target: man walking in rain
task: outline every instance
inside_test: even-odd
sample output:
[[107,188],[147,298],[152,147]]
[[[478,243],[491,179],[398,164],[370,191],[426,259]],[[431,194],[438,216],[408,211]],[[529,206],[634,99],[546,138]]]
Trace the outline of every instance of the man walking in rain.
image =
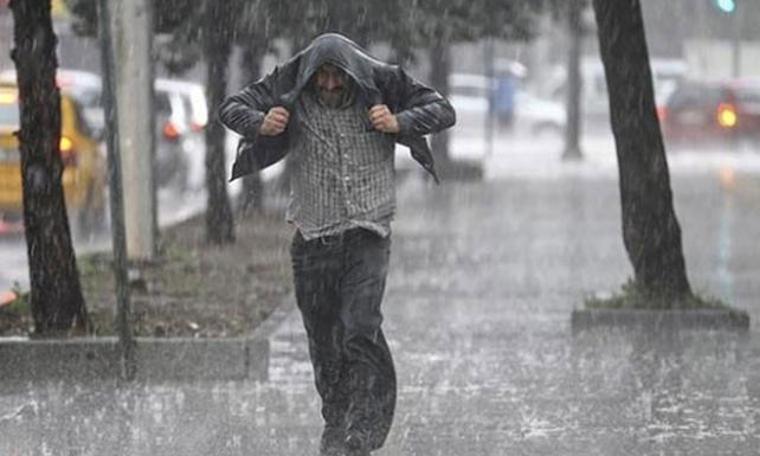
[[381,328],[381,305],[389,262],[391,222],[395,211],[394,152],[396,142],[410,147],[413,157],[435,178],[432,155],[423,136],[453,126],[456,117],[450,103],[434,90],[412,79],[401,69],[372,58],[354,42],[338,34],[325,34],[264,78],[225,100],[219,115],[224,124],[242,136],[233,170],[233,179],[273,164],[289,153],[292,167],[291,195],[286,219],[296,227],[291,249],[296,298],[307,334],[317,390],[321,397],[324,426],[320,446],[320,455],[368,455],[383,445],[391,426],[396,398],[396,379],[392,358]]

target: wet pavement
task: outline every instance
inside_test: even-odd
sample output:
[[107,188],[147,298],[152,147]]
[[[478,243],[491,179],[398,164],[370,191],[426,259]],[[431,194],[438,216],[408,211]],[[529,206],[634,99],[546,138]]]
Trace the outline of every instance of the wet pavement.
[[[483,183],[450,183],[436,189],[412,178],[399,190],[399,213],[394,228],[391,270],[385,304],[385,330],[397,363],[399,398],[396,419],[383,455],[749,455],[760,449],[760,245],[760,175],[721,164],[693,169],[674,169],[673,185],[691,281],[694,290],[717,296],[750,313],[753,322],[749,334],[695,330],[664,334],[602,330],[572,335],[569,315],[588,295],[616,290],[632,274],[621,240],[619,196],[614,168],[598,169],[593,161],[569,171],[525,178],[504,163],[502,175]],[[315,455],[320,428],[319,410],[298,315],[291,313],[273,336],[269,381],[262,383],[203,383],[118,387],[114,385],[33,387],[26,385],[0,385],[0,455]]]

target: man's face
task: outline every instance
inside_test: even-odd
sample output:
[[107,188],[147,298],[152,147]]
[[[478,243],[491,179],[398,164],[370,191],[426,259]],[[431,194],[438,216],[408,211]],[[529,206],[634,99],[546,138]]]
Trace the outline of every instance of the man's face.
[[347,85],[347,76],[342,70],[335,66],[330,64],[325,64],[320,66],[315,75],[315,84],[322,101],[329,106],[337,107],[343,98]]

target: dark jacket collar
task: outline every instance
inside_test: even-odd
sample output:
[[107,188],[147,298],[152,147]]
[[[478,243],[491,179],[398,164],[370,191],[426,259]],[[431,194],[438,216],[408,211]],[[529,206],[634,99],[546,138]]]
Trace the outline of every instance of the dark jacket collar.
[[[271,94],[270,106],[280,105],[291,111],[295,108],[296,102],[318,68],[325,63],[331,63],[346,72],[355,81],[357,101],[365,108],[384,103],[393,108],[394,102],[383,98],[388,96],[397,103],[400,97],[399,90],[413,90],[403,84],[413,84],[409,78],[396,78],[399,68],[373,58],[353,41],[339,34],[331,33],[319,36],[306,48],[278,67],[266,81],[257,83],[268,86],[262,92]],[[288,137],[287,129],[284,134],[272,137],[241,138],[238,147],[237,159],[233,165],[232,180],[252,172],[257,169],[262,169],[282,159],[288,152]],[[396,142],[409,147],[413,158],[417,161],[438,181],[434,168],[434,162],[432,154],[425,138],[419,134],[409,133],[397,136]],[[367,116],[367,128],[372,129],[371,122]],[[251,90],[250,96],[256,97],[256,91]]]

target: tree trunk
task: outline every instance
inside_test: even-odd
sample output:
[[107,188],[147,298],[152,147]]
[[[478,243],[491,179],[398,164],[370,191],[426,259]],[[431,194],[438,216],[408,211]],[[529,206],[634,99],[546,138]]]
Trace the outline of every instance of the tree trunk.
[[675,300],[690,296],[691,292],[687,277],[683,253],[680,227],[675,214],[663,141],[655,108],[652,80],[644,28],[639,0],[594,0],[600,47],[610,98],[611,123],[616,143],[619,170],[622,212],[623,239],[629,258],[633,265],[636,285],[650,292]]
[[128,259],[137,262],[153,260],[157,256],[159,235],[157,217],[158,213],[157,184],[155,152],[155,134],[156,117],[154,113],[153,67],[152,0],[130,0],[129,2],[115,1],[110,2],[112,22],[110,26],[113,46],[113,59],[118,63],[114,69],[115,81],[114,94],[119,105],[123,108],[118,110],[118,139],[120,143],[119,151],[123,176],[122,183]]
[[391,44],[391,48],[392,52],[390,61],[406,69],[410,68],[414,62],[415,58],[413,49],[411,47],[411,43],[406,39],[400,38],[398,39],[392,39]]
[[21,161],[25,233],[29,263],[31,290],[31,307],[36,334],[45,335],[77,329],[85,332],[89,325],[72,243],[62,184],[63,165],[59,149],[61,121],[60,94],[56,84],[57,57],[56,52],[57,39],[52,29],[50,1],[32,1],[12,0],[10,4],[14,19],[14,36],[16,47],[11,54],[16,65],[21,111],[21,129],[18,133]]
[[[263,185],[260,173],[256,172],[243,178],[242,185],[243,186],[238,206],[238,211],[241,216],[246,216],[263,207]],[[261,64],[265,53],[266,43],[252,40],[248,46],[244,46],[241,62],[241,69],[244,79],[248,83],[258,80],[261,76]]]
[[582,117],[581,112],[581,105],[582,83],[580,63],[581,57],[583,35],[582,12],[586,4],[585,0],[568,0],[568,32],[570,39],[568,56],[567,79],[567,119],[565,131],[565,148],[562,159],[567,160],[578,160],[582,158],[582,154],[580,146],[581,126]]
[[[448,96],[449,92],[449,84],[448,79],[451,68],[450,46],[445,40],[439,39],[430,50],[430,84],[444,96]],[[438,133],[432,135],[431,146],[433,152],[442,172],[444,172],[450,162],[449,149],[449,133],[447,129]]]
[[[282,196],[290,194],[290,181],[294,168],[293,161],[291,160],[292,154],[285,155],[283,169],[279,176],[278,176],[274,185],[274,192],[278,195]],[[290,52],[291,56],[295,55],[307,46],[310,42],[309,37],[303,33],[295,35],[292,39]]]
[[119,104],[115,96],[116,75],[112,28],[113,17],[112,10],[114,0],[99,0],[97,4],[98,26],[98,38],[100,43],[103,90],[101,96],[104,111],[107,152],[111,225],[114,275],[117,309],[114,323],[118,338],[121,357],[122,379],[132,380],[136,371],[135,356],[135,346],[131,328],[130,292],[128,284],[128,268],[124,202],[120,144],[119,139]]
[[[215,244],[223,244],[235,242],[234,222],[226,184],[225,145],[225,132],[220,122],[214,119],[208,123],[205,132],[207,149],[205,161],[206,169],[206,182],[208,195],[206,215],[206,237],[209,242]],[[226,96],[227,76],[232,38],[229,25],[224,22],[225,2],[207,2],[209,9],[204,19],[204,48],[207,67],[207,97],[210,112],[215,114]]]

